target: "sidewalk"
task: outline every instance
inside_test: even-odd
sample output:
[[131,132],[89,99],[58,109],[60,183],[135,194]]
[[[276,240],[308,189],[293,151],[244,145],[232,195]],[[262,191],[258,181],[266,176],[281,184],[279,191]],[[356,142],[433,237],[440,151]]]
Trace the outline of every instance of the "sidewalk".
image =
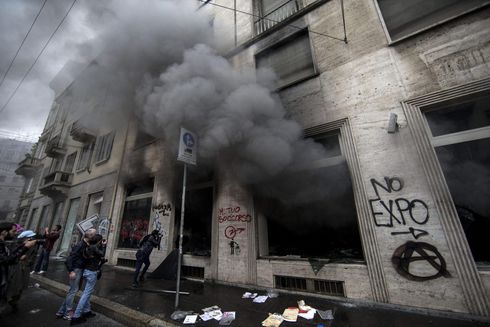
[[[181,280],[181,291],[190,293],[190,295],[181,295],[179,310],[192,311],[201,314],[201,308],[217,305],[224,311],[236,311],[236,319],[230,325],[244,327],[261,326],[261,322],[266,319],[269,313],[281,313],[288,307],[297,306],[297,300],[304,300],[307,305],[322,310],[335,310],[334,321],[322,320],[317,313],[312,321],[299,317],[297,322],[283,322],[280,326],[316,326],[321,323],[325,326],[342,327],[377,327],[390,326],[403,327],[426,326],[461,327],[472,326],[490,326],[490,319],[462,314],[389,305],[357,301],[342,298],[329,299],[292,294],[280,293],[277,298],[270,298],[264,303],[253,303],[251,299],[242,299],[242,294],[247,291],[266,295],[264,290],[254,290],[216,284]],[[94,295],[101,305],[102,313],[129,326],[157,325],[164,326],[184,326],[181,322],[170,320],[170,315],[174,312],[175,294],[166,294],[160,290],[175,290],[175,281],[170,281],[149,279],[136,290],[131,287],[132,272],[122,269],[105,265],[102,278],[98,282]],[[43,277],[33,276],[41,286],[60,293],[64,292],[61,285],[67,285],[67,272],[63,263],[52,260],[48,273]],[[201,321],[195,324],[201,326],[219,326],[218,320],[212,320],[205,322]]]

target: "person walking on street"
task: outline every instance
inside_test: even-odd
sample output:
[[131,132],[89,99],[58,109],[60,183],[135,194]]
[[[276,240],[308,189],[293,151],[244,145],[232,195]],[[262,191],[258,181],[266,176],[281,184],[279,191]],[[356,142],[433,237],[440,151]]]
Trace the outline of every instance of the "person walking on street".
[[36,240],[27,240],[17,246],[10,248],[7,245],[6,241],[14,238],[16,234],[16,227],[14,223],[8,222],[0,222],[0,315],[2,314],[5,308],[5,304],[7,303],[7,293],[9,277],[9,267],[17,264],[19,259],[31,248],[34,247],[37,242]]
[[101,261],[104,259],[106,242],[100,234],[96,234],[89,242],[89,244],[85,249],[83,255],[84,259],[86,260],[83,273],[83,277],[86,281],[85,287],[82,295],[81,296],[75,311],[71,319],[70,325],[75,325],[86,321],[86,318],[94,317],[96,315],[91,311],[90,298],[97,281],[97,276]]
[[[144,276],[150,264],[149,258],[152,251],[155,247],[159,246],[160,242],[159,231],[155,229],[151,234],[147,235],[140,241],[138,250],[136,253],[136,267],[133,278],[133,282],[132,287],[139,287],[139,282],[144,280]],[[144,267],[140,276],[140,269],[144,263]]]
[[65,263],[68,271],[69,283],[70,288],[65,299],[56,314],[56,318],[62,318],[66,320],[70,320],[73,314],[72,308],[75,295],[78,291],[80,286],[80,280],[82,276],[86,261],[86,260],[83,256],[85,249],[89,244],[90,241],[97,233],[95,229],[91,228],[86,231],[82,240],[73,247]]
[[37,259],[34,270],[30,272],[32,274],[36,273],[43,274],[47,271],[49,263],[50,253],[53,248],[54,244],[59,237],[61,229],[61,225],[56,225],[50,233],[48,227],[46,227],[44,232],[45,242],[41,249],[41,251]]

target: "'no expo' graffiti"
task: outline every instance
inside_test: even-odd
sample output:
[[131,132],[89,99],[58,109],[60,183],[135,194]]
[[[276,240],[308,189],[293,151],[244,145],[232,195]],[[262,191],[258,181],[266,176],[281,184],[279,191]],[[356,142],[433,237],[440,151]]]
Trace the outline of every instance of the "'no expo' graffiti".
[[[418,226],[423,226],[430,220],[428,204],[419,199],[407,199],[403,197],[398,197],[393,200],[382,199],[380,195],[380,190],[388,194],[401,191],[404,186],[403,180],[398,177],[384,177],[384,184],[374,179],[370,180],[377,197],[369,200],[371,210],[376,227],[380,227],[395,228],[400,226],[404,227],[408,223],[412,223]],[[409,241],[397,248],[394,252],[392,258],[392,262],[397,272],[401,275],[410,280],[419,281],[424,281],[434,279],[442,276],[449,277],[450,275],[446,268],[446,262],[436,247],[430,244],[423,242],[417,242]],[[408,230],[396,231],[391,232],[391,235],[412,235],[416,240],[420,237],[430,235],[426,230],[409,226]],[[434,270],[434,274],[422,275],[420,271],[410,266],[416,261],[419,267],[424,261]],[[428,269],[423,269],[426,274]]]

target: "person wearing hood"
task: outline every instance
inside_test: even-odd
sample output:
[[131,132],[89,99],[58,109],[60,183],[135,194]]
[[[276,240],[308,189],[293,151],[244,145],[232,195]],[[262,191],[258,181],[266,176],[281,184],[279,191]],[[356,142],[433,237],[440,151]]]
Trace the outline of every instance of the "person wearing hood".
[[[151,234],[145,236],[139,243],[139,248],[136,254],[136,264],[135,271],[133,277],[133,282],[132,287],[139,287],[139,282],[144,280],[144,276],[146,272],[150,265],[149,257],[154,247],[159,247],[160,241],[159,231],[155,229]],[[144,263],[144,267],[140,275],[140,269]]]

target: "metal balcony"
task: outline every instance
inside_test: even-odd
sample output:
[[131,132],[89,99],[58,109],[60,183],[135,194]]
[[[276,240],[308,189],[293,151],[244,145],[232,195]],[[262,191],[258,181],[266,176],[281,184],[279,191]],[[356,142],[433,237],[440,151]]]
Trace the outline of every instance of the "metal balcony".
[[65,154],[66,154],[66,150],[63,146],[61,140],[61,136],[62,135],[58,134],[47,142],[45,151],[46,155],[53,158],[61,156]]
[[70,187],[72,182],[73,175],[74,174],[60,171],[56,171],[46,175],[43,179],[43,183],[39,188],[39,190],[42,194],[52,198],[59,197],[66,197],[68,191]]
[[275,9],[265,15],[254,22],[256,36],[268,30],[277,24],[283,21],[287,18],[291,16],[303,8],[303,1],[299,0],[291,0],[284,3]]
[[92,141],[96,138],[96,133],[82,125],[79,121],[77,121],[72,124],[72,126],[70,130],[70,134],[73,140],[84,143],[88,143]]
[[20,162],[19,161],[18,167],[15,171],[16,174],[19,175],[29,178],[34,176],[38,168],[39,163],[39,159],[34,158],[31,156],[27,156],[27,157]]

